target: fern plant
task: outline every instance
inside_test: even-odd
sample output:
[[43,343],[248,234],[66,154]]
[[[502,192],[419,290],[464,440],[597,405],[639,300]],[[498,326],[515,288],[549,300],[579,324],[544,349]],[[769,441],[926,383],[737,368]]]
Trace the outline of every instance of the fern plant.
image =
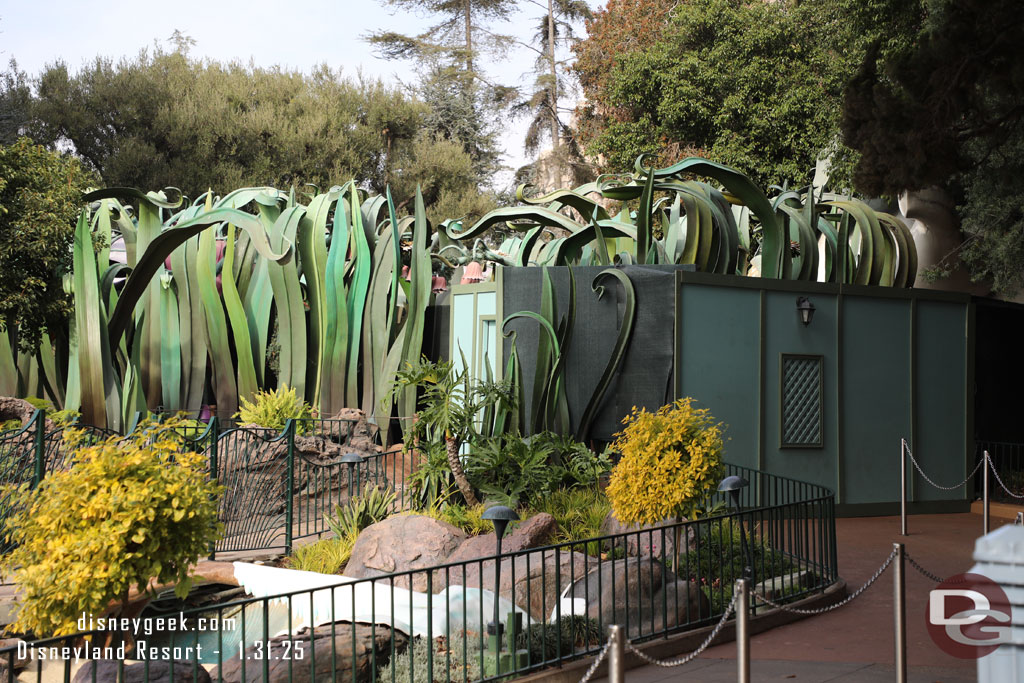
[[245,424],[253,424],[264,428],[278,430],[283,429],[289,419],[297,420],[297,434],[305,434],[312,428],[302,421],[312,418],[312,407],[298,396],[294,387],[282,387],[269,391],[260,391],[255,394],[253,402],[243,397],[240,402],[240,410],[233,416]]

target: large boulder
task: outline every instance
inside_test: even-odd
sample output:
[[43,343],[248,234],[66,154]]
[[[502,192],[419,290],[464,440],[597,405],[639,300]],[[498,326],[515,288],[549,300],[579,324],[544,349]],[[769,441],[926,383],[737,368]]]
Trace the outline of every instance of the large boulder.
[[378,427],[368,422],[365,412],[361,410],[352,408],[343,408],[332,418],[338,420],[344,420],[349,422],[351,426],[345,435],[344,452],[357,452],[366,459],[381,452],[381,446],[377,444]]
[[73,683],[211,683],[211,677],[203,666],[187,661],[173,661],[163,660],[123,662],[123,678],[118,677],[122,663],[117,660],[88,660],[79,669],[72,680]]
[[[30,421],[36,410],[36,408],[29,402],[19,398],[9,397],[0,397],[0,423],[16,419],[20,421],[23,426]],[[47,431],[53,428],[48,419]]]
[[[598,563],[597,559],[581,553],[550,549],[523,553],[513,557],[503,557],[500,568],[499,595],[525,611],[534,619],[547,620],[555,610],[560,594],[577,578],[583,576]],[[495,559],[475,562],[470,561],[463,565],[435,571],[434,579],[435,592],[448,585],[458,585],[495,591]]]
[[[512,553],[537,547],[548,544],[558,529],[558,523],[553,516],[547,513],[540,513],[523,521],[510,533],[503,538],[502,553]],[[493,556],[496,551],[496,535],[492,533],[471,537],[466,540],[448,557],[447,562],[452,563]]]
[[656,633],[677,626],[693,623],[711,616],[711,604],[696,583],[682,580],[662,564],[649,558],[632,557],[616,560],[607,560],[576,580],[567,591],[563,614],[570,610],[575,614],[584,614],[606,625],[615,624],[626,626],[629,637]]
[[[236,656],[225,660],[220,668],[213,673],[213,678],[228,683],[314,683],[329,680],[352,681],[359,683],[370,683],[372,671],[379,670],[389,662],[393,638],[395,654],[403,652],[408,644],[408,637],[381,624],[374,625],[337,622],[316,627],[311,634],[308,627],[290,636],[284,635],[272,638],[260,648],[250,647],[245,652],[245,676],[242,675],[242,658]],[[271,652],[269,660],[269,678],[263,678],[263,661],[256,657]],[[286,651],[291,653],[288,659],[274,659],[283,656]]]
[[[343,575],[355,578],[366,578],[380,575],[426,568],[445,563],[447,559],[467,538],[466,534],[454,526],[427,516],[419,515],[397,515],[365,528],[359,535]],[[411,590],[422,592],[427,590],[427,572],[413,572]],[[394,585],[398,587],[410,588],[409,576],[395,578]]]
[[[691,526],[667,528],[663,532],[659,528],[676,523],[676,519],[668,518],[656,523],[646,525],[626,524],[620,521],[612,510],[608,512],[601,524],[600,529],[601,536],[627,534],[606,543],[610,549],[624,549],[627,556],[651,557],[659,560],[672,558],[675,553],[675,536],[685,533],[687,538],[686,547],[679,552],[693,551],[696,547],[696,535]],[[684,517],[680,521],[687,521]]]

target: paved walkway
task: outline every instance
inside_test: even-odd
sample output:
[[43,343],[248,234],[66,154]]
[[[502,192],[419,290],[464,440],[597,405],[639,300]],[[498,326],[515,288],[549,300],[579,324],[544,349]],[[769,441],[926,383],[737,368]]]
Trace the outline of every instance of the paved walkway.
[[[872,683],[895,680],[893,648],[893,588],[891,568],[876,584],[851,603],[821,616],[811,617],[752,636],[752,681]],[[847,518],[837,520],[839,570],[852,592],[872,576],[891,551],[893,542],[904,542],[909,555],[933,574],[947,576],[970,569],[975,538],[981,536],[982,516],[966,513],[941,515],[914,515],[908,520],[909,537],[901,537],[899,517]],[[907,564],[907,632],[909,681],[925,683],[964,683],[976,680],[976,661],[957,659],[941,651],[927,635],[925,619],[928,591],[936,585]],[[670,669],[647,666],[626,671],[627,683],[651,683],[665,681],[716,683],[736,682],[735,642],[709,648],[701,658],[685,666]],[[1009,520],[992,518],[993,529]]]

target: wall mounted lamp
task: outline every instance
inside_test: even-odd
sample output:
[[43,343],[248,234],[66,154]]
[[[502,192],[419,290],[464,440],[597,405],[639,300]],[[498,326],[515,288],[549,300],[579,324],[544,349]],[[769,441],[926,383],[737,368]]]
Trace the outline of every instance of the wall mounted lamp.
[[804,326],[808,326],[814,317],[815,307],[811,301],[806,297],[801,296],[797,298],[796,308],[800,320]]

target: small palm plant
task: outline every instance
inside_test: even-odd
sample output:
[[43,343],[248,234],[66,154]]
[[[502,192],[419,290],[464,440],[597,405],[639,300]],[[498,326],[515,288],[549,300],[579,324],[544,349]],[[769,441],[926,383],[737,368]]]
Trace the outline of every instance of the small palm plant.
[[479,382],[471,380],[465,366],[457,372],[452,361],[432,362],[425,358],[397,373],[394,395],[406,388],[415,387],[421,391],[418,400],[418,419],[412,429],[413,441],[444,442],[448,463],[460,492],[471,507],[480,504],[464,471],[459,453],[463,444],[474,440],[482,434],[490,434],[494,424],[503,422],[502,414],[507,415],[514,409],[516,402],[514,390],[509,382]]

